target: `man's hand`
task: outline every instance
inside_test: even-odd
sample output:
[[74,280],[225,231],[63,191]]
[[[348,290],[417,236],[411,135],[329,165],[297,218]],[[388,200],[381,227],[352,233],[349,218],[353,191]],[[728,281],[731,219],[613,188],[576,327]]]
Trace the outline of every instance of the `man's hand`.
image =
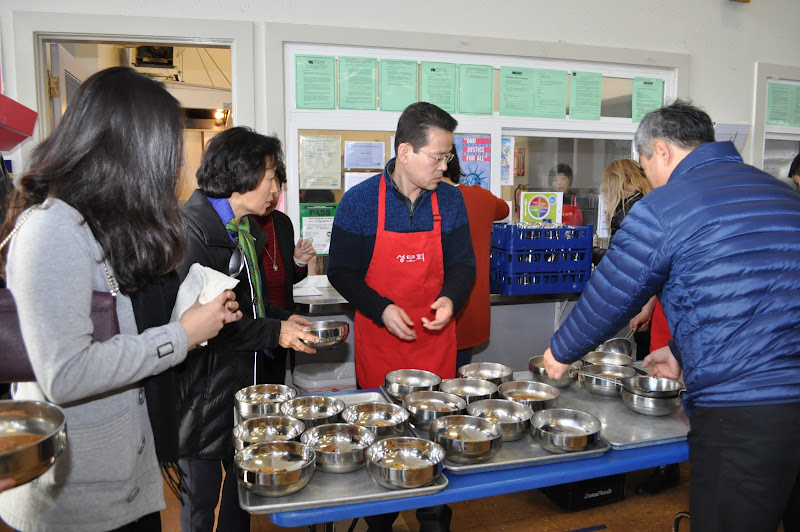
[[441,330],[450,320],[453,314],[453,304],[450,298],[443,296],[435,301],[431,306],[431,309],[435,310],[435,319],[432,321],[425,317],[421,318],[422,323],[425,328],[429,330]]
[[651,365],[653,366],[649,374],[650,376],[667,378],[680,381],[683,385],[681,368],[677,360],[672,353],[669,346],[665,346],[650,353],[643,361],[643,369]]
[[554,357],[550,348],[548,348],[544,354],[544,359],[545,369],[548,377],[552,379],[560,379],[566,373],[570,366],[569,364],[564,364],[557,361]]
[[413,329],[414,323],[403,309],[394,304],[390,304],[384,310],[382,314],[382,320],[387,330],[392,334],[403,340],[411,341],[416,339],[416,334]]
[[[296,322],[297,318],[304,320],[304,318],[294,315],[286,321],[281,321],[281,325],[279,339],[279,345],[285,348],[290,348],[295,350],[312,354],[316,352],[314,348],[302,342],[302,340],[306,340],[310,342],[315,343],[319,341],[318,337],[310,333],[303,330],[304,326],[311,324],[300,324]],[[291,321],[293,317],[296,321]]]

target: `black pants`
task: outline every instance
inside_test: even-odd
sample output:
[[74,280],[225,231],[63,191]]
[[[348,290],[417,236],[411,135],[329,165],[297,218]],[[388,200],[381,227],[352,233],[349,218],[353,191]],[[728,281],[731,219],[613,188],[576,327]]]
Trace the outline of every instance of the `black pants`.
[[[222,493],[216,531],[222,532],[250,531],[250,515],[239,506],[237,480],[232,460],[228,463],[218,460],[190,459],[180,459],[179,464],[185,474],[184,480],[187,493],[183,494],[184,504],[180,509],[181,532],[212,532],[214,523],[214,512],[220,497],[220,487],[222,484]],[[225,468],[225,478],[223,484],[222,473]]]
[[[439,505],[430,507],[416,509],[416,517],[420,524],[420,532],[449,532],[449,528],[452,515],[452,510],[446,505]],[[392,513],[369,516],[364,518],[368,525],[368,532],[391,532],[393,524],[399,514],[397,511]]]
[[690,498],[691,529],[706,532],[744,532],[775,531],[783,518],[786,532],[800,530],[800,420],[800,403],[717,408],[698,407],[691,419],[691,429],[688,435],[691,465]]
[[161,530],[161,521],[160,512],[153,512],[155,513],[148,514],[133,522],[113,530],[112,532],[149,532]]

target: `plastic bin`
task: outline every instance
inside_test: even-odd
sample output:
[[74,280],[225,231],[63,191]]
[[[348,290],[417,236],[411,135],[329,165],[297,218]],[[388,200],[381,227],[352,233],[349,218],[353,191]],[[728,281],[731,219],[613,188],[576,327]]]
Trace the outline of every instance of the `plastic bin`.
[[558,228],[522,228],[514,224],[508,224],[500,222],[495,222],[492,227],[491,240],[491,246],[511,252],[518,250],[563,249],[586,249],[591,250],[593,238],[593,226],[566,226]]
[[521,273],[550,272],[582,271],[591,270],[591,249],[554,249],[532,250],[510,250],[492,247],[490,251],[490,267],[508,274]]
[[623,500],[625,496],[625,483],[626,477],[624,473],[547,487],[541,490],[562,508],[569,512],[577,511]]
[[515,296],[520,295],[552,294],[581,292],[590,278],[590,270],[569,272],[546,272],[513,274],[490,268],[490,291],[498,294]]
[[309,394],[340,391],[357,390],[354,362],[335,362],[333,363],[312,363],[296,365],[291,379],[301,394]]

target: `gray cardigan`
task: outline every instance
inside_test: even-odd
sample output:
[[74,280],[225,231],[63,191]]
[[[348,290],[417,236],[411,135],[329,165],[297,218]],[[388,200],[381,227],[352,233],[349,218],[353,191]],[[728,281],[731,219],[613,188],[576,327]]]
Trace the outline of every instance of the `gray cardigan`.
[[130,299],[120,294],[116,299],[121,334],[103,343],[91,343],[90,299],[93,290],[110,290],[102,262],[101,249],[79,212],[60,200],[48,200],[48,207],[34,212],[10,242],[6,272],[7,283],[17,302],[23,337],[38,382],[15,384],[14,398],[51,401],[63,407],[67,414],[67,448],[52,468],[36,480],[0,494],[0,516],[13,528],[25,531],[101,531],[117,528],[165,507],[162,482],[141,381],[185,360],[188,338],[179,322],[153,328],[138,334]]

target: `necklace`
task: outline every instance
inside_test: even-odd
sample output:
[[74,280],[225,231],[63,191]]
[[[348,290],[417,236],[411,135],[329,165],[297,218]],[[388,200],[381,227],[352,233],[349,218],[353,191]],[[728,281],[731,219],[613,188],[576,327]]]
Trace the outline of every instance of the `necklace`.
[[276,262],[277,254],[277,236],[275,230],[274,220],[272,220],[272,225],[273,247],[273,252],[275,256],[273,257],[266,248],[264,250],[273,263],[272,267],[273,271],[278,271],[278,266]]

